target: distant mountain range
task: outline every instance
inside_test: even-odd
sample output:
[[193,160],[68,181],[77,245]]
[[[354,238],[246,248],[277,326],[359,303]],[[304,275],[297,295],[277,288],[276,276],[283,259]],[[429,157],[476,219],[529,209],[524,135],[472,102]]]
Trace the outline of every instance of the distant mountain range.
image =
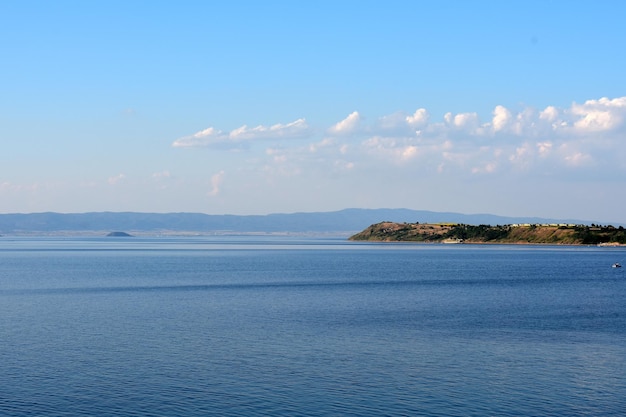
[[115,231],[153,233],[185,233],[189,232],[206,233],[324,233],[351,234],[362,230],[372,224],[384,221],[396,222],[425,223],[451,222],[475,225],[499,225],[517,223],[562,223],[591,224],[591,221],[571,219],[552,219],[532,217],[507,217],[488,214],[466,214],[404,209],[346,209],[341,211],[258,215],[212,215],[197,213],[149,213],[127,212],[102,212],[66,214],[60,213],[0,214],[0,234],[67,233],[106,231]]

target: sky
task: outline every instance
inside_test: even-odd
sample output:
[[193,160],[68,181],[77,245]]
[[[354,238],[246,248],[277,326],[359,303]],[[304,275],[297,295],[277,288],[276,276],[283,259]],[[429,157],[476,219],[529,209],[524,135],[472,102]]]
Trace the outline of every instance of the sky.
[[154,212],[198,212],[212,214],[258,214],[331,211],[347,208],[391,208],[590,220],[605,223],[626,223],[626,8],[626,1],[530,1],[227,1],[7,1],[0,3],[0,213],[123,211]]

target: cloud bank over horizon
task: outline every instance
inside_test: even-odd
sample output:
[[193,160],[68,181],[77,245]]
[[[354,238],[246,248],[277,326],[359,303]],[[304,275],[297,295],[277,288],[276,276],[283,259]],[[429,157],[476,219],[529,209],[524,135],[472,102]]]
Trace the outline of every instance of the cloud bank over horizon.
[[[210,126],[193,134],[170,141],[165,162],[142,170],[124,164],[106,175],[27,182],[5,180],[0,183],[0,198],[25,207],[40,207],[53,197],[67,196],[68,201],[78,194],[85,203],[82,209],[47,208],[53,211],[119,211],[118,204],[123,201],[125,211],[145,211],[145,201],[151,202],[156,211],[190,211],[237,214],[259,214],[276,212],[327,211],[350,207],[398,207],[444,211],[549,217],[561,217],[626,222],[618,208],[623,198],[619,192],[626,170],[626,97],[601,97],[564,107],[550,106],[539,109],[527,106],[514,109],[496,104],[490,113],[480,115],[476,112],[432,114],[425,108],[382,115],[363,115],[356,109],[326,125],[312,124],[302,116],[296,120],[252,127],[244,125],[229,131]],[[595,201],[614,201],[608,205],[598,205]],[[584,213],[600,213],[594,217]]]
[[[461,173],[472,175],[486,175],[510,172],[558,176],[560,171],[582,170],[598,175],[607,172],[622,171],[626,169],[624,146],[626,111],[626,97],[610,98],[603,97],[573,104],[568,109],[551,106],[541,109],[529,107],[513,110],[500,105],[495,106],[491,115],[481,117],[475,112],[445,113],[439,121],[423,107],[409,113],[400,112],[382,116],[370,122],[356,110],[331,126],[311,128],[303,117],[290,123],[249,128],[245,125],[226,133],[212,127],[173,141],[172,147],[224,150],[241,149],[241,143],[266,145],[266,156],[277,164],[315,159],[319,163],[331,165],[335,168],[354,169],[361,165],[380,164],[397,169],[414,170],[436,174]],[[309,138],[310,143],[302,143]]]

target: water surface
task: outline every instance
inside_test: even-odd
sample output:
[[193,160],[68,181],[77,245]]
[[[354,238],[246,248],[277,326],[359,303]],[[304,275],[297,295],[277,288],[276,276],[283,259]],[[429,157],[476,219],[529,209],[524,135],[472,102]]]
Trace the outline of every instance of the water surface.
[[463,415],[622,415],[626,407],[626,273],[610,264],[626,260],[624,248],[525,246],[381,244],[283,237],[94,238],[5,238],[0,239],[0,414],[17,416],[52,415],[168,416],[233,415]]

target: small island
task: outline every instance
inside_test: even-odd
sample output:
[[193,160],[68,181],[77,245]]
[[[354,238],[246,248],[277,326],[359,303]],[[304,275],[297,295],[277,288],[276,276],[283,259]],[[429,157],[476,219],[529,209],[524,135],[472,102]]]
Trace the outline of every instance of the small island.
[[108,237],[132,237],[134,236],[125,232],[119,231],[113,231],[115,232],[111,232],[106,235]]
[[622,227],[594,225],[552,224],[516,224],[492,226],[488,225],[473,225],[449,223],[426,224],[414,223],[381,222],[370,226],[364,230],[348,238],[354,241],[403,242],[443,243],[489,243],[512,244],[555,244],[616,246],[626,244],[626,230]]

